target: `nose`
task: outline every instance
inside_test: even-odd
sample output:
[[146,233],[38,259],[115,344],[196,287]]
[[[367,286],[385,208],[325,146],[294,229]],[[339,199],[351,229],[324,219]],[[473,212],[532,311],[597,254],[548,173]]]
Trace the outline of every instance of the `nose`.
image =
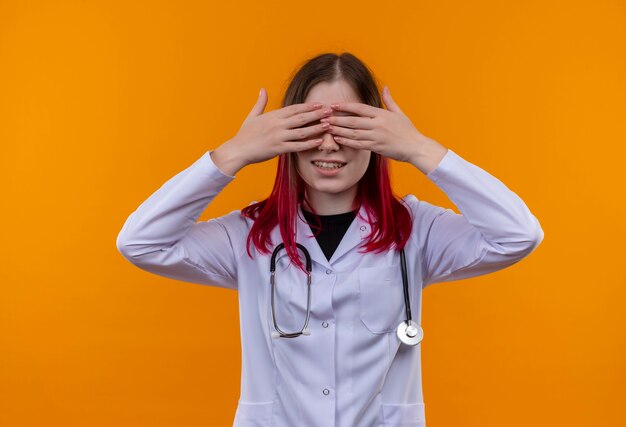
[[322,143],[318,146],[318,150],[327,152],[336,151],[340,149],[340,145],[335,141],[332,134],[328,132],[325,132],[322,137]]

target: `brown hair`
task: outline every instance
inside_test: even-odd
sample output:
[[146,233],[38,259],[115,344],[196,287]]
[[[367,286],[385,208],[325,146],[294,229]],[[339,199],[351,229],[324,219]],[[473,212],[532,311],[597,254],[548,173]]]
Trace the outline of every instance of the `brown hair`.
[[[278,225],[287,252],[292,261],[304,271],[304,266],[298,255],[295,239],[297,204],[302,202],[305,196],[304,182],[297,172],[295,153],[291,152],[279,155],[276,178],[272,192],[268,198],[242,209],[242,215],[255,220],[248,236],[247,245],[248,254],[251,258],[249,247],[251,240],[261,253],[271,254],[268,244],[275,245],[279,242],[270,242],[270,232]],[[403,248],[410,234],[412,223],[410,211],[392,191],[390,181],[388,159],[372,151],[368,168],[359,182],[353,207],[356,211],[363,203],[370,218],[363,218],[372,224],[372,232],[365,247],[365,252],[373,251],[380,252],[395,244],[398,250]],[[382,109],[382,103],[377,83],[373,74],[365,64],[351,53],[345,52],[340,54],[328,53],[321,54],[306,61],[293,73],[282,101],[282,107],[304,102],[311,89],[318,83],[341,80],[350,85],[363,103]]]

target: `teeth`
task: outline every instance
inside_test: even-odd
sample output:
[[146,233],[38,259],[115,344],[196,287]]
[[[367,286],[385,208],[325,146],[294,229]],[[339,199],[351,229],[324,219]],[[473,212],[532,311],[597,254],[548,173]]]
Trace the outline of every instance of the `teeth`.
[[333,163],[314,161],[316,162],[312,162],[318,167],[319,167],[327,169],[335,169],[343,167],[345,165],[342,163]]

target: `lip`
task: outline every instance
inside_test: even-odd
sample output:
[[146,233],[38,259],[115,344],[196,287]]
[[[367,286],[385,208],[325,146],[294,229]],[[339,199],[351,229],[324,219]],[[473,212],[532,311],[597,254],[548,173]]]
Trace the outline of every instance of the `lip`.
[[337,175],[340,171],[346,167],[347,162],[337,161],[338,160],[334,161],[335,162],[344,163],[344,164],[345,165],[340,168],[328,170],[325,170],[316,166],[313,162],[316,161],[330,162],[334,162],[332,160],[314,160],[310,162],[312,163],[311,164],[316,171],[320,174],[324,176],[332,176]]

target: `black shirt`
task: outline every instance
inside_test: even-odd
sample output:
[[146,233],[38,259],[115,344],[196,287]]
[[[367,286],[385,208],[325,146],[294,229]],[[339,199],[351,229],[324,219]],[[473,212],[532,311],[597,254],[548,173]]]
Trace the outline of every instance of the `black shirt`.
[[[356,211],[332,215],[319,215],[321,226],[319,233],[316,238],[325,256],[329,261],[338,246],[350,225],[353,221],[356,215]],[[314,214],[302,208],[304,216],[309,223],[313,234],[317,231],[315,218]]]

